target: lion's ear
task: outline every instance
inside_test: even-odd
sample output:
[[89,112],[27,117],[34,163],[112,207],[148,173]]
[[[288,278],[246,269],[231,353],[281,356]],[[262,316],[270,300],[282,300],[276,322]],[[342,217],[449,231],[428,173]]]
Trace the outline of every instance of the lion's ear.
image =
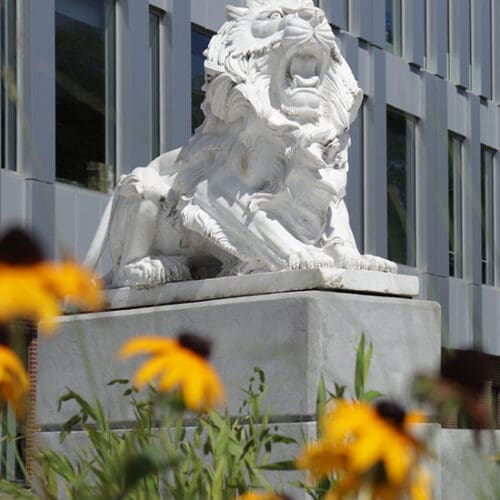
[[241,18],[247,13],[248,9],[244,7],[239,7],[230,5],[226,5],[226,17],[227,21],[235,21]]

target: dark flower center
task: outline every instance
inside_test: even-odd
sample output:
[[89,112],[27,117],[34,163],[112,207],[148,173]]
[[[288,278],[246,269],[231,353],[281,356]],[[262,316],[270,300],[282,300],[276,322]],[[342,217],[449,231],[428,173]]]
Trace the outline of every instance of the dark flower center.
[[396,403],[392,401],[388,401],[384,400],[376,403],[375,408],[378,415],[387,421],[399,428],[402,428],[406,414],[403,408]]
[[29,265],[41,262],[44,258],[41,250],[37,243],[22,229],[15,228],[6,232],[0,240],[0,261],[12,265]]
[[211,341],[207,339],[192,333],[185,332],[178,335],[178,340],[180,345],[185,348],[206,359],[209,357],[211,348]]

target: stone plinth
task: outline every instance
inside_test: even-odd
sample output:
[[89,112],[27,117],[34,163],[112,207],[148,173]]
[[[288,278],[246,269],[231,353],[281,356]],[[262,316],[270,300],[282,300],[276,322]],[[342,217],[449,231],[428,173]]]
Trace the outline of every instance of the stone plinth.
[[373,342],[374,350],[369,388],[380,390],[403,401],[407,400],[407,383],[409,376],[417,371],[433,370],[440,362],[440,310],[436,303],[401,298],[320,291],[302,291],[158,306],[62,317],[57,341],[40,337],[37,407],[37,420],[44,430],[55,429],[72,414],[72,408],[63,406],[62,413],[57,413],[57,400],[67,387],[79,391],[87,398],[99,397],[114,422],[124,422],[131,418],[120,394],[122,389],[104,385],[112,379],[130,377],[140,361],[117,362],[116,353],[127,339],[142,334],[174,335],[184,329],[205,334],[214,340],[213,361],[227,387],[230,412],[236,411],[241,400],[240,387],[246,387],[255,365],[264,369],[270,385],[268,400],[274,416],[293,420],[313,417],[318,380],[322,373],[330,386],[335,382],[352,386],[356,347],[363,332]]

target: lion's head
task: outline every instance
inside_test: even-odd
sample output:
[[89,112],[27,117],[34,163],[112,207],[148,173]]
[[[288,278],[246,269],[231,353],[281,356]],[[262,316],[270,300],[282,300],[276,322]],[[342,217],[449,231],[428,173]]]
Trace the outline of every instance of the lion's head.
[[205,65],[206,79],[206,98],[204,109],[207,116],[212,113],[224,121],[235,121],[246,113],[249,107],[261,118],[274,125],[309,124],[326,126],[335,129],[334,137],[347,130],[354,118],[362,98],[362,93],[349,68],[339,51],[331,28],[322,10],[314,6],[312,0],[247,0],[247,7],[227,7],[228,20],[210,42]]

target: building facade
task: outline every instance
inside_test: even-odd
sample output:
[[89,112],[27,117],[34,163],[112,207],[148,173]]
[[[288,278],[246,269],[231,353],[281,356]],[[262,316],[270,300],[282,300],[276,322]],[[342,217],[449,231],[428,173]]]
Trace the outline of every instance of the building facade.
[[[318,0],[331,22],[343,53],[365,93],[364,104],[351,130],[350,171],[347,200],[359,250],[397,260],[402,272],[420,276],[422,298],[440,302],[443,313],[443,346],[456,347],[475,345],[500,356],[500,171],[500,3],[496,0]],[[225,3],[244,5],[241,0],[0,0],[2,76],[1,126],[0,229],[20,222],[42,238],[48,255],[58,257],[65,251],[84,257],[116,179],[163,152],[184,145],[203,117],[198,109],[202,100],[203,52],[212,34],[223,24]],[[103,272],[110,263],[105,259],[100,268]]]

